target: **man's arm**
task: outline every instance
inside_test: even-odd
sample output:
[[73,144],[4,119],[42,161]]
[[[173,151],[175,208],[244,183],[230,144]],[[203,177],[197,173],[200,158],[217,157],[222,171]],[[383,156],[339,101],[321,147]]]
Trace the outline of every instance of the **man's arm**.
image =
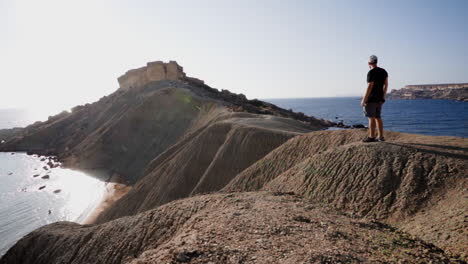
[[385,101],[386,93],[387,95],[388,83],[388,76],[385,80],[385,81],[383,89],[383,98]]
[[364,107],[367,103],[368,97],[369,97],[373,87],[374,83],[373,81],[371,82],[369,82],[368,85],[365,95],[362,100],[360,105]]

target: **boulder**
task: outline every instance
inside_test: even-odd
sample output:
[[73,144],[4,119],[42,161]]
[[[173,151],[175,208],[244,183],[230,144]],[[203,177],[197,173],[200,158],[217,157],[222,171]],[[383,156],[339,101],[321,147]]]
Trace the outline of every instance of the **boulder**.
[[353,127],[351,128],[364,128],[366,127],[362,124],[356,124],[351,126]]

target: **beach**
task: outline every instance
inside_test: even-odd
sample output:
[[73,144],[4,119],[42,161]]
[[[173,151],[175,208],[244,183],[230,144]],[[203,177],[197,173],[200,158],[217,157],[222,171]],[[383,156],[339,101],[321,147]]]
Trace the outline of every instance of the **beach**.
[[114,174],[109,181],[105,183],[105,190],[102,198],[96,205],[89,213],[82,223],[83,224],[93,224],[96,220],[100,213],[109,208],[118,200],[128,192],[130,191],[132,187],[118,182],[122,182],[122,178],[118,175]]

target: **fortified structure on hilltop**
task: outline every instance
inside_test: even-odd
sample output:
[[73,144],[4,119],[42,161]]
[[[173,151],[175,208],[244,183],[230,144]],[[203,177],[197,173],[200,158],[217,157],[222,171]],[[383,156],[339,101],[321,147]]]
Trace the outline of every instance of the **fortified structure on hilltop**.
[[154,81],[167,80],[185,80],[201,84],[205,83],[203,81],[195,78],[187,77],[182,67],[175,61],[169,61],[169,63],[165,63],[161,61],[156,61],[152,62],[148,62],[146,66],[140,68],[134,69],[128,71],[123,75],[118,78],[120,89],[126,90],[133,87],[140,87]]
[[434,84],[412,85],[406,85],[405,87],[398,90],[394,89],[389,93],[388,98],[393,99],[448,99],[462,101],[468,101],[468,83],[452,83],[448,84]]

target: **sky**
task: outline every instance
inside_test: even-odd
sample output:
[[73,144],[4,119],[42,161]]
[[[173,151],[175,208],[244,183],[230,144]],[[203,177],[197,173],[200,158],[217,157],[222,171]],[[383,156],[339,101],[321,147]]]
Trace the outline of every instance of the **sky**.
[[366,90],[367,58],[372,54],[379,56],[379,65],[389,72],[389,89],[397,89],[410,84],[468,82],[468,1],[464,0],[372,0],[287,0],[191,0],[75,0],[0,0],[0,108],[25,108],[51,113],[96,100],[118,89],[117,78],[127,70],[143,66],[149,61],[164,60],[176,60],[189,76],[199,78],[212,87],[244,94],[250,99],[352,96],[361,96]]

